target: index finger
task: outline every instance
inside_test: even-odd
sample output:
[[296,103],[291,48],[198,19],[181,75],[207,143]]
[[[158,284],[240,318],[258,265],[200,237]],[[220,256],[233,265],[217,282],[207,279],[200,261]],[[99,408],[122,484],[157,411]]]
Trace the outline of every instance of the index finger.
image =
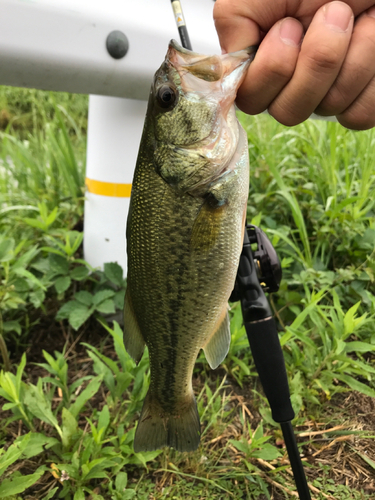
[[216,30],[218,34],[220,45],[223,52],[234,52],[253,45],[258,45],[260,41],[260,31],[256,22],[249,17],[244,16],[243,10],[243,6],[238,5],[238,0],[230,2],[223,0],[216,0],[213,13]]

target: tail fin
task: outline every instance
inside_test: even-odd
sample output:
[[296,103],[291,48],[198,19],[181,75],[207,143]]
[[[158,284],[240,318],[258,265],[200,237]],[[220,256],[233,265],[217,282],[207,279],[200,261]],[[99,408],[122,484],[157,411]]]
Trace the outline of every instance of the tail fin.
[[183,404],[179,405],[178,413],[167,413],[156,399],[149,391],[146,396],[135,435],[134,444],[134,452],[149,451],[159,449],[165,446],[171,447],[179,451],[193,451],[197,449],[200,441],[200,424],[198,411],[194,395],[192,394],[190,400]]

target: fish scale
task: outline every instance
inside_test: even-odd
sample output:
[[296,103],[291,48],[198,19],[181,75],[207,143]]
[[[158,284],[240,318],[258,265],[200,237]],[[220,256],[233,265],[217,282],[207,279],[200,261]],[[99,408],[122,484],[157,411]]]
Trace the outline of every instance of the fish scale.
[[[244,218],[248,193],[248,160],[246,135],[236,119],[233,104],[236,90],[250,61],[249,53],[245,51],[228,56],[215,56],[217,76],[209,67],[209,78],[204,81],[206,57],[183,49],[172,40],[165,61],[154,77],[133,183],[127,227],[128,275],[124,314],[124,340],[126,348],[135,360],[139,361],[146,343],[149,349],[150,367],[150,387],[143,406],[134,441],[134,451],[151,450],[170,445],[181,451],[192,451],[198,447],[200,436],[200,423],[192,386],[192,373],[199,350],[203,348],[211,367],[216,368],[228,352],[230,338],[228,312],[228,299],[233,287],[242,246]],[[228,94],[223,95],[219,83],[240,67],[242,72],[234,83],[231,106],[227,106]],[[167,151],[168,169],[163,162],[163,153],[159,151]],[[186,162],[181,159],[181,151],[188,158]],[[222,61],[233,66],[228,71]],[[235,143],[225,144],[229,136]],[[184,81],[189,73],[189,83]],[[166,103],[161,100],[166,95]]]

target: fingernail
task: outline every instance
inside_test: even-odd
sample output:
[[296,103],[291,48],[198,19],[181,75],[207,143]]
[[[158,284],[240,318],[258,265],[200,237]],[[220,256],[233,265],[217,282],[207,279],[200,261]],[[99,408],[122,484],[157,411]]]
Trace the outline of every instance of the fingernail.
[[301,42],[303,34],[303,28],[301,24],[296,20],[292,18],[286,18],[281,22],[280,29],[280,38],[285,44],[293,46],[299,46]]
[[326,24],[332,29],[337,31],[344,32],[348,30],[351,20],[353,16],[353,13],[349,6],[339,1],[335,1],[328,4],[324,7],[324,12]]
[[369,9],[366,13],[369,17],[371,17],[375,18],[375,7],[373,7]]

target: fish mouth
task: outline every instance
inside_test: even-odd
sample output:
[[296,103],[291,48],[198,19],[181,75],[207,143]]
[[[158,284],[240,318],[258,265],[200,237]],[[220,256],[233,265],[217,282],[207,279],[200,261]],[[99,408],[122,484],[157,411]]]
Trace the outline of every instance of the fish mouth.
[[175,40],[171,40],[168,49],[166,60],[167,64],[171,65],[180,75],[182,90],[187,93],[192,92],[203,95],[212,94],[216,94],[221,104],[229,100],[231,105],[235,98],[236,93],[244,78],[247,70],[256,53],[257,46],[252,46],[244,50],[232,53],[220,55],[203,55],[189,50],[180,46]]

